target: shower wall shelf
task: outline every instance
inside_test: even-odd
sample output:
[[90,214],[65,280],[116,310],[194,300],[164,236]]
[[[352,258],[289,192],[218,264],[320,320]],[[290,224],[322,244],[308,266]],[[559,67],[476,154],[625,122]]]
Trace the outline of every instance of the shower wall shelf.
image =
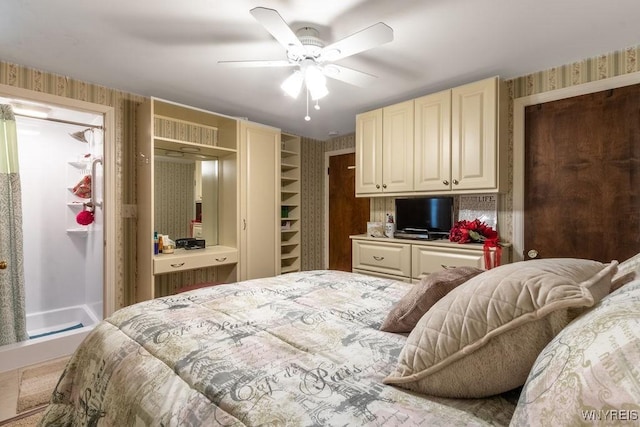
[[68,228],[66,231],[67,234],[72,235],[83,237],[87,236],[89,230],[86,228]]
[[67,163],[77,169],[82,169],[80,170],[88,169],[91,162],[90,160],[85,160],[81,161],[70,161]]

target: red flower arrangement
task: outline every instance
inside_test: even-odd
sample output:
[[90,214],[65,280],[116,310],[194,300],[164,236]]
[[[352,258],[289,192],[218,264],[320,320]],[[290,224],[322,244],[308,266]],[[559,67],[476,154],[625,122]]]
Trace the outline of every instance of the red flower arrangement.
[[[449,236],[449,240],[453,242],[457,242],[461,244],[473,242],[483,243],[483,247],[485,266],[488,269],[500,265],[501,251],[498,234],[492,227],[483,222],[478,219],[472,221],[462,220],[455,222],[453,227],[450,231]],[[492,263],[491,256],[491,248],[495,248],[495,263]]]

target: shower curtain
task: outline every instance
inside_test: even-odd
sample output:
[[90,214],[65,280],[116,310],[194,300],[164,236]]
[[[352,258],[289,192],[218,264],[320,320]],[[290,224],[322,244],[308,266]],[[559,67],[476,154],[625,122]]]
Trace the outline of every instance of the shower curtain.
[[26,340],[28,338],[26,330],[25,292],[23,260],[22,216],[20,180],[18,170],[18,153],[16,123],[11,106],[3,104],[0,107],[0,345]]

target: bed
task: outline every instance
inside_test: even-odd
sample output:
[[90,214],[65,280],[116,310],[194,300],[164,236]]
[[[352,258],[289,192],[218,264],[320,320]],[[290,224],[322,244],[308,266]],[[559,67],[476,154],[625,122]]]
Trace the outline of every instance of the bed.
[[408,334],[383,332],[379,328],[392,306],[406,294],[412,285],[387,279],[336,271],[310,271],[199,289],[122,308],[97,326],[74,354],[61,377],[41,425],[108,425],[219,426],[264,425],[277,426],[374,425],[431,426],[508,425],[513,414],[518,393],[507,393],[481,399],[456,399],[428,396],[384,383],[384,379],[395,367]]
[[119,310],[95,328],[72,356],[54,391],[41,425],[172,426],[466,426],[498,425],[521,426],[593,425],[636,425],[640,420],[640,260],[640,254],[619,264],[567,258],[518,262],[485,271],[466,266],[433,273],[414,284],[339,271],[311,271],[198,289],[133,305]]

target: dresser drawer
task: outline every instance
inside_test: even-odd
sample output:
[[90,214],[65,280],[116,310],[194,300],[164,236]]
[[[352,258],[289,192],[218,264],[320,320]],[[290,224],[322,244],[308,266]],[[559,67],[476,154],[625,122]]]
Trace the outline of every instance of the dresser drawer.
[[448,248],[421,246],[416,245],[412,247],[412,277],[417,279],[424,275],[439,271],[446,267],[451,267],[470,266],[480,268],[484,268],[483,250],[469,250],[453,248]]
[[385,242],[376,242],[352,240],[353,258],[353,263],[352,265],[354,270],[365,270],[393,275],[410,277],[411,271],[411,245]]
[[192,250],[178,249],[172,254],[165,254],[155,255],[153,261],[154,274],[160,274],[180,271],[201,268],[214,267],[219,265],[223,265],[237,263],[238,259],[237,249],[217,246],[214,246],[203,249]]

